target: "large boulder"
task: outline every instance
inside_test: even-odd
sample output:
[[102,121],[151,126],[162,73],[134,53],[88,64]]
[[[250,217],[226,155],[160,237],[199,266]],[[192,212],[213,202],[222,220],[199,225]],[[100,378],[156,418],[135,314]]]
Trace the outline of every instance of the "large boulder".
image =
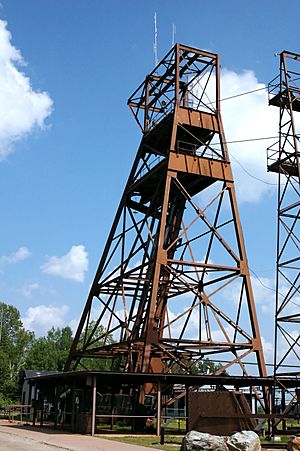
[[183,442],[181,450],[184,451],[228,451],[228,447],[227,447],[225,438],[220,436],[211,435],[211,434],[194,431],[189,431],[186,435],[183,440]]
[[234,434],[229,437],[227,441],[227,445],[230,451],[261,451],[261,447],[260,440],[257,434],[253,431],[242,431]]
[[299,451],[300,449],[300,437],[298,436],[294,436],[293,438],[292,436],[287,445],[287,450],[290,451]]

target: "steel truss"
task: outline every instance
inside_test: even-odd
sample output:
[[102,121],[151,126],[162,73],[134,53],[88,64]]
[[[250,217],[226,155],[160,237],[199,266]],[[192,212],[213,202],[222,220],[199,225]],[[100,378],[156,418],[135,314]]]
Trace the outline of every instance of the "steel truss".
[[[299,136],[297,132],[297,116],[295,112],[300,112],[300,55],[284,51],[280,55],[280,74],[269,85],[269,104],[279,107],[279,140],[268,149],[268,170],[278,174],[277,236],[277,258],[275,328],[274,377],[288,375],[289,377],[300,376],[300,338],[298,325],[300,321],[300,287],[299,283],[300,269],[300,247],[299,234],[300,192],[299,188],[300,172]],[[286,390],[283,384],[282,391],[279,395],[282,413],[288,413],[298,403],[295,391]]]
[[111,359],[112,367],[126,372],[187,373],[198,372],[200,363],[207,358],[216,361],[227,360],[214,372],[219,375],[225,370],[238,374],[248,375],[244,359],[256,362],[259,376],[266,376],[265,365],[242,232],[229,157],[225,140],[220,111],[220,74],[218,55],[176,44],[127,101],[143,134],[141,142],[80,321],[66,366],[67,370],[83,366],[87,358]]
[[300,365],[300,338],[297,324],[300,320],[300,292],[299,288],[300,250],[299,231],[300,193],[299,189],[300,173],[300,156],[298,148],[299,138],[297,132],[294,112],[300,111],[300,55],[284,51],[280,55],[280,75],[269,84],[269,103],[279,107],[280,111],[279,122],[279,141],[268,149],[268,170],[278,173],[278,213],[277,256],[276,303],[275,322],[276,351],[275,356],[275,375],[285,372],[292,373],[295,369],[295,365],[299,366],[297,373],[299,373]]

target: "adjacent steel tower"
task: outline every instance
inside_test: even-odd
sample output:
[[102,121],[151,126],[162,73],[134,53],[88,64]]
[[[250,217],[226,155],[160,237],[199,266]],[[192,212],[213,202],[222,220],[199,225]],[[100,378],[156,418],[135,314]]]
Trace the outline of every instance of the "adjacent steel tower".
[[296,113],[300,111],[300,55],[284,51],[280,55],[280,74],[269,85],[269,104],[279,107],[279,140],[268,149],[268,170],[278,173],[277,241],[277,261],[275,331],[275,345],[274,370],[275,376],[286,374],[291,376],[300,374],[300,337],[299,333],[300,311],[300,244],[299,235],[300,191],[299,187],[300,173],[299,133],[297,135],[297,126],[300,118]]
[[191,373],[201,371],[201,363],[206,359],[221,362],[214,374],[225,371],[247,375],[245,360],[254,362],[260,376],[266,376],[265,367],[244,242],[237,204],[231,167],[223,130],[220,108],[220,72],[218,55],[176,44],[127,101],[142,132],[142,139],[79,324],[66,366],[66,370],[85,365],[86,359],[104,359],[111,362],[113,368],[124,372]]

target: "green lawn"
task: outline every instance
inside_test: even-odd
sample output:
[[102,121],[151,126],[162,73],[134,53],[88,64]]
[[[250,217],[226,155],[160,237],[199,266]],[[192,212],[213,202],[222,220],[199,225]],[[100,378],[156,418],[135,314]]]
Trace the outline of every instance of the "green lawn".
[[[159,449],[167,451],[180,451],[183,436],[179,436],[165,435],[165,445],[160,445],[160,441],[159,437],[155,436],[124,436],[120,437],[111,435],[113,436],[105,436],[105,438],[110,440],[117,441],[130,444],[139,445],[151,448]],[[289,438],[288,436],[282,436],[280,441],[275,443],[280,444],[281,442],[284,448]],[[269,441],[265,439],[261,439],[262,444],[273,444],[273,441]]]
[[146,447],[159,449],[167,451],[180,451],[182,441],[183,437],[181,436],[171,436],[169,435],[165,437],[165,445],[160,445],[160,441],[159,437],[155,436],[133,436],[115,437],[117,436],[105,437],[107,439],[115,441],[119,441],[125,443],[144,446]]

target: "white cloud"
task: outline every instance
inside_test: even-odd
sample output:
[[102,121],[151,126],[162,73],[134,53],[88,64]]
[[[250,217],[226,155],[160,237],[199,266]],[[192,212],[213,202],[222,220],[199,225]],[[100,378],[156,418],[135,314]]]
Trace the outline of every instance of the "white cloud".
[[31,256],[31,254],[27,247],[23,246],[16,251],[7,256],[1,256],[0,259],[0,267],[2,267],[11,264],[15,264],[26,259]]
[[33,283],[29,283],[18,289],[16,289],[17,292],[26,297],[30,297],[34,291],[36,291],[40,289],[40,285],[38,283],[34,282]]
[[252,286],[254,294],[255,303],[263,306],[267,306],[270,310],[268,311],[273,312],[275,307],[275,279],[261,276],[262,277],[251,277]]
[[44,335],[49,330],[53,327],[64,327],[65,323],[64,317],[68,313],[69,307],[65,305],[60,306],[48,305],[39,305],[34,307],[29,307],[25,315],[22,319],[23,324],[26,329],[32,330],[38,335]]
[[[232,99],[221,101],[221,111],[224,124],[226,139],[230,141],[257,138],[274,137],[278,135],[278,125],[279,113],[278,108],[268,106],[268,95],[266,89]],[[266,151],[267,147],[274,143],[276,139],[230,144],[228,143],[236,185],[237,194],[240,202],[256,202],[261,200],[264,195],[274,191],[276,183],[276,175],[267,172],[267,166]],[[265,87],[264,83],[259,83],[253,71],[246,71],[238,73],[224,69],[221,73],[221,98],[226,98]],[[250,176],[247,172],[265,182],[265,183]]]
[[13,149],[13,144],[25,137],[36,129],[42,129],[45,125],[46,118],[51,114],[53,103],[47,92],[42,92],[34,91],[31,85],[30,80],[24,73],[20,71],[20,66],[26,65],[19,50],[14,47],[11,43],[11,34],[8,30],[6,21],[0,20],[0,160],[3,160]]
[[42,271],[48,274],[61,277],[66,279],[70,279],[79,282],[83,282],[86,273],[88,269],[88,254],[85,249],[83,245],[72,246],[69,252],[65,255],[60,257],[56,256],[49,257],[47,262],[41,266]]
[[69,321],[68,325],[71,329],[73,333],[73,335],[75,335],[77,331],[80,319],[81,318],[74,318],[70,321]]
[[[228,145],[236,186],[237,195],[240,202],[259,202],[266,195],[273,192],[276,187],[277,179],[276,175],[272,173],[267,173],[267,148],[277,141],[279,122],[279,109],[268,105],[268,96],[266,84],[258,82],[254,72],[249,70],[238,73],[225,69],[221,69],[221,112],[224,125],[225,135]],[[208,99],[211,103],[215,102],[213,77],[207,87]],[[202,84],[195,84],[194,91],[197,97],[200,97],[205,83],[202,79]],[[274,137],[269,140],[253,140],[267,137]],[[229,143],[233,141],[240,141],[242,140],[250,140],[247,142]],[[217,141],[212,143],[218,147]],[[245,93],[250,94],[238,96]]]
[[291,324],[288,324],[284,327],[282,327],[282,330],[278,332],[277,355],[277,365],[282,359],[281,365],[284,365],[279,372],[285,372],[296,371],[295,366],[297,365],[299,370],[300,364],[299,360],[300,352],[300,345],[298,341],[299,337],[299,331],[291,328],[295,326]]
[[[267,339],[263,336],[261,336],[262,346],[263,346],[263,350],[265,361],[265,363],[269,364],[273,364],[274,356],[274,346],[272,342]],[[267,368],[267,372],[270,373],[274,370],[272,369],[270,369],[269,365]]]

